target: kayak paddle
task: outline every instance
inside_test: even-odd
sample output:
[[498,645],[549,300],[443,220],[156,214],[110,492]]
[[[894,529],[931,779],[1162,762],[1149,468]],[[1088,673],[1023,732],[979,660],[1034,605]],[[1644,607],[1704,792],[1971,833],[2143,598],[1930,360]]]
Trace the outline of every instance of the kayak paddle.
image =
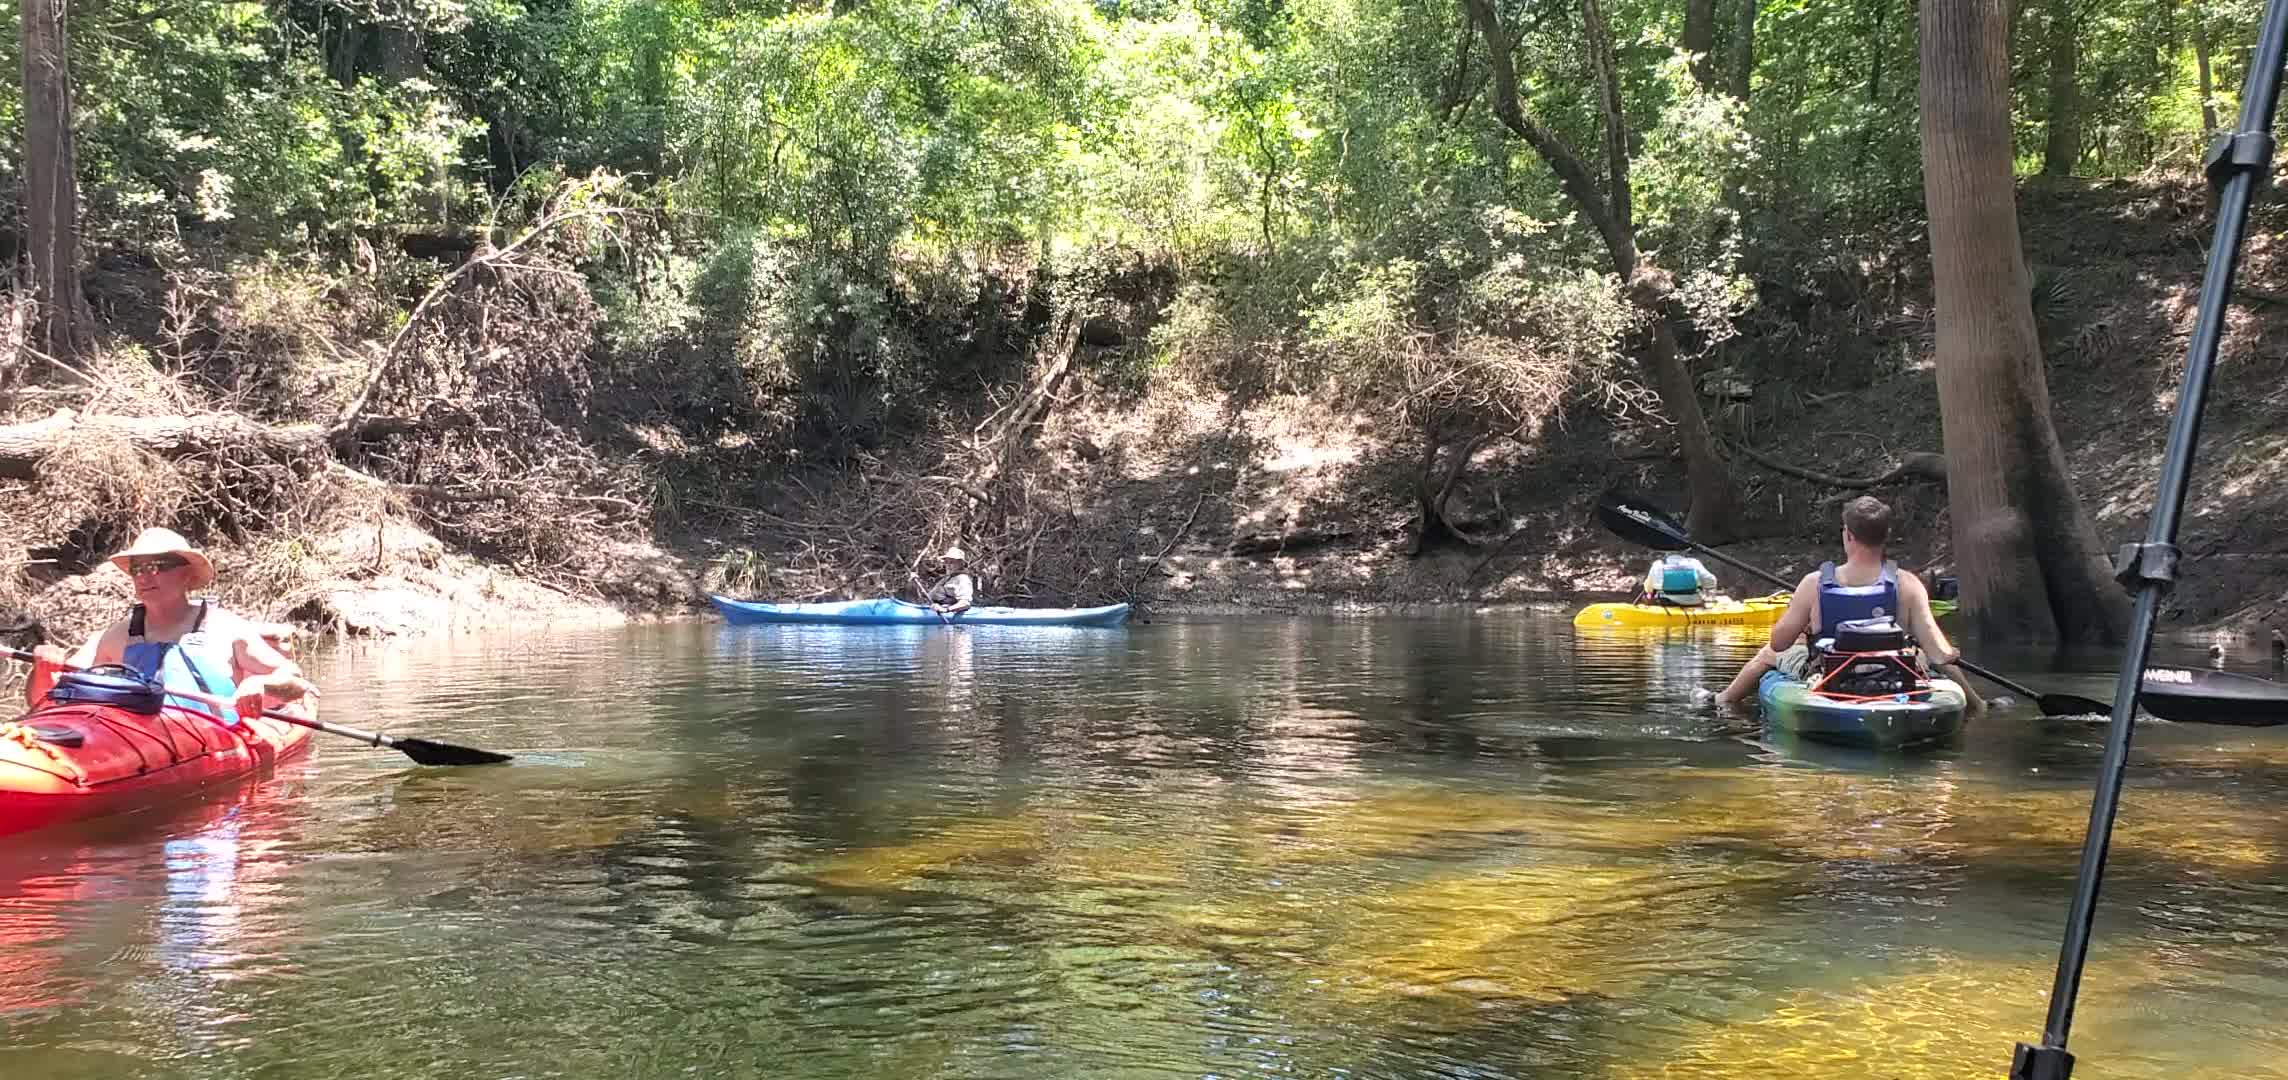
[[[1611,531],[1622,538],[1660,551],[1694,550],[1762,578],[1791,593],[1797,585],[1763,569],[1751,565],[1693,540],[1684,525],[1649,501],[1609,490],[1598,500],[1597,517]],[[2092,699],[2070,694],[2043,694],[1961,658],[1957,665],[2036,702],[2044,716],[2110,714],[2111,706]]]
[[[261,715],[283,722],[363,742],[371,746],[396,748],[420,765],[459,766],[504,763],[513,758],[509,755],[406,736],[390,736],[296,716],[277,709],[264,709]],[[169,688],[163,691],[167,695],[199,701],[219,709],[232,707],[231,701],[199,692]],[[36,660],[32,654],[11,648],[0,649],[10,659],[29,664]],[[87,669],[68,664],[62,665],[66,670],[83,671]]]
[[2281,95],[2284,61],[2288,61],[2288,0],[2266,0],[2256,44],[2249,57],[2239,119],[2233,128],[2217,132],[2202,162],[2214,208],[2214,229],[2202,278],[2196,320],[2187,349],[2144,541],[2121,546],[2114,563],[2115,579],[2135,595],[2106,742],[2040,1043],[2017,1042],[2009,1075],[2027,1080],[2065,1080],[2076,1061],[2066,1047],[2083,975],[2134,727],[2132,699],[2146,685],[2145,670],[2162,599],[2177,578],[2181,554],[2177,541],[2212,373],[2219,352],[2253,198],[2270,184],[2276,110]]
[[2288,684],[2247,674],[2164,666],[2149,666],[2143,674],[2138,697],[2148,713],[2170,721],[2249,727],[2270,727],[2288,724]]
[[929,607],[937,615],[940,625],[950,625],[950,622],[943,611],[939,609],[934,601],[930,596],[927,588],[913,571],[909,570],[909,580],[915,585],[920,596],[922,604]]

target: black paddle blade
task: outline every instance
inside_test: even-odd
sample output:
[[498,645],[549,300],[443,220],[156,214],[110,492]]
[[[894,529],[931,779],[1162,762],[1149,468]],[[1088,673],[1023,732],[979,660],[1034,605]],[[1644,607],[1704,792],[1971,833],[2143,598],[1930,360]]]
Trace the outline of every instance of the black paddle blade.
[[2139,693],[2139,703],[2156,717],[2176,722],[2251,727],[2267,727],[2288,724],[2288,684],[2242,673],[2161,666],[2145,670]]
[[389,745],[401,751],[418,764],[441,766],[467,766],[504,763],[512,760],[512,755],[453,745],[415,737],[390,737]]
[[2110,716],[2113,711],[2111,705],[2090,698],[2067,694],[2040,694],[2036,699],[2040,711],[2046,716]]
[[1688,530],[1655,504],[1625,491],[1615,489],[1600,496],[1596,510],[1599,520],[1606,528],[1624,539],[1656,550],[1669,551],[1685,550],[1693,546]]

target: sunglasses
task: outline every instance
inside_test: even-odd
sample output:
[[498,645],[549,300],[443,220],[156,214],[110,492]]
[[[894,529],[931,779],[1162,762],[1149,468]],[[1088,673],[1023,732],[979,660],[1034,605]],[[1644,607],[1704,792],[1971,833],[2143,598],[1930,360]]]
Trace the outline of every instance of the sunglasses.
[[188,565],[188,561],[178,556],[150,556],[130,557],[126,562],[128,572],[132,575],[137,576],[148,573],[163,573]]

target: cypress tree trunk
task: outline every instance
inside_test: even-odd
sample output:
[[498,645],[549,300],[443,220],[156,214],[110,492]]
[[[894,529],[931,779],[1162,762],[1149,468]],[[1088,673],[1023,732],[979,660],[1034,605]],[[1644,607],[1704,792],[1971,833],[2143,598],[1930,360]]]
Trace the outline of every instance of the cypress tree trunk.
[[1714,0],[1686,0],[1685,17],[1680,45],[1684,51],[1693,56],[1690,67],[1695,78],[1704,89],[1713,91],[1718,89],[1714,59]]
[[2049,77],[2043,174],[2047,176],[2071,176],[2080,156],[2080,103],[2078,90],[2079,26],[2072,5],[2064,0],[2056,0],[2050,13],[2048,51]]
[[21,0],[20,15],[23,91],[25,203],[31,294],[37,309],[27,337],[33,348],[67,364],[94,348],[94,321],[79,278],[80,256],[73,93],[68,60],[68,0]]
[[1937,309],[1937,374],[1946,454],[1953,551],[1961,581],[1965,614],[1979,633],[2034,640],[2119,641],[2126,627],[2127,599],[2113,583],[2093,526],[2073,490],[2055,428],[2031,308],[2014,202],[2004,6],[2009,0],[1922,0],[1921,90],[1923,151]]
[[1748,100],[1755,59],[1754,40],[1756,22],[1761,0],[1737,0],[1735,33],[1731,45],[1730,76],[1730,93],[1744,104]]

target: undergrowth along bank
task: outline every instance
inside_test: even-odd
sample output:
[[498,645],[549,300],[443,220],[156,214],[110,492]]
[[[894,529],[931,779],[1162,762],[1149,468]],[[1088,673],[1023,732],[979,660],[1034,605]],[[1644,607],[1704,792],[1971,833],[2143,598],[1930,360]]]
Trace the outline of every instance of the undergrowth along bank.
[[[368,249],[349,267],[314,254],[149,265],[105,294],[112,347],[70,370],[33,363],[11,387],[0,445],[0,599],[70,636],[117,610],[125,594],[100,562],[144,524],[172,524],[219,549],[225,598],[254,613],[350,632],[396,632],[451,620],[447,612],[688,611],[704,589],[796,600],[908,592],[934,551],[957,542],[979,555],[988,595],[1001,602],[1273,605],[1519,599],[1622,589],[1641,556],[1586,526],[1585,500],[1617,480],[1681,495],[1661,418],[1613,364],[1627,315],[1593,279],[1527,274],[1493,249],[1461,279],[1312,255],[1189,267],[1113,250],[1070,264],[896,261],[848,302],[854,280],[764,236],[708,244],[666,234],[640,202],[596,178],[504,205],[500,232],[441,257]],[[1865,230],[1828,258],[1748,250],[1758,287],[1725,331],[1696,343],[1702,390],[1753,509],[1748,545],[1784,569],[1819,552],[1836,499],[1873,489],[1903,509],[1902,548],[1916,565],[1946,566],[1944,486],[1906,464],[1939,445],[1928,371],[1927,282],[1906,224]],[[2121,419],[2119,385],[2165,387],[2197,272],[2198,203],[2167,183],[2057,188],[2029,198],[2029,241],[2063,433],[2104,526],[2129,530],[2159,437]],[[2195,571],[2178,597],[2178,623],[2261,622],[2279,608],[2261,508],[2280,496],[2257,467],[2286,409],[2266,379],[2276,319],[2262,299],[2237,316],[2211,432],[2216,476],[2187,535]],[[1422,372],[1499,366],[1517,377],[1426,388]],[[1541,321],[1486,319],[1485,295],[1541,303]],[[1323,282],[1320,302],[1281,310],[1274,295],[1299,276]],[[2270,247],[2254,244],[2251,280],[2273,275]],[[2112,249],[2089,248],[2096,222],[2109,222]]]

